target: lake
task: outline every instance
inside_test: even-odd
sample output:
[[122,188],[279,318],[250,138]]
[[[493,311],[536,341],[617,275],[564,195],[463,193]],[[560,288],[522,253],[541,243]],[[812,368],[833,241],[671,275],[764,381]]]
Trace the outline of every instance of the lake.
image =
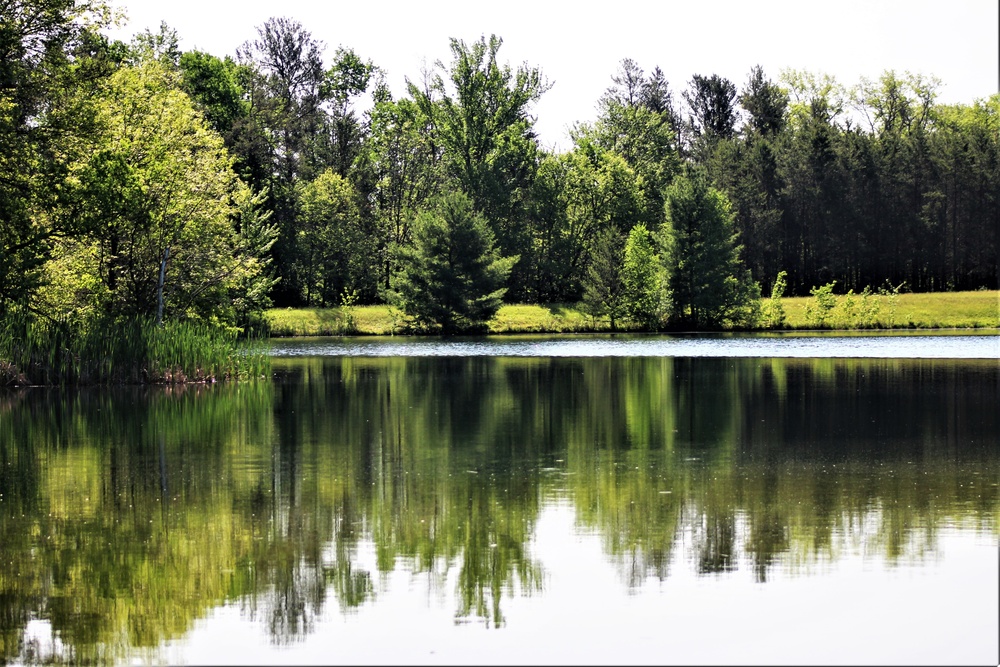
[[1000,336],[910,335],[531,336],[527,337],[298,339],[275,341],[273,382],[205,386],[20,390],[0,394],[0,657],[6,663],[62,662],[204,664],[472,663],[823,664],[997,664],[1000,599]]

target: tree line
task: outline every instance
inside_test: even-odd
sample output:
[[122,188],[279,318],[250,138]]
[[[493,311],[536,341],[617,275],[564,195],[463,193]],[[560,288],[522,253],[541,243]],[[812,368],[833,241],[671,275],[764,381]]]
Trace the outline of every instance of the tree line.
[[232,56],[180,50],[177,33],[167,26],[138,34],[128,45],[101,34],[108,21],[100,5],[64,0],[9,0],[0,15],[0,311],[16,306],[55,318],[101,313],[206,319],[237,326],[250,326],[266,307],[393,302],[426,324],[461,330],[487,318],[501,302],[582,303],[596,314],[662,326],[717,326],[751,321],[761,289],[770,292],[782,270],[791,295],[834,281],[840,290],[903,285],[917,291],[997,288],[1000,266],[996,212],[1000,190],[1000,96],[955,106],[936,103],[938,80],[891,72],[848,88],[826,76],[788,70],[776,82],[755,66],[742,87],[720,76],[695,74],[678,96],[657,66],[649,72],[625,58],[597,104],[597,120],[573,126],[569,151],[546,151],[534,131],[533,106],[552,85],[536,67],[503,63],[499,36],[450,43],[451,62],[438,62],[394,97],[379,66],[343,45],[330,54],[305,26],[289,18],[268,19]]

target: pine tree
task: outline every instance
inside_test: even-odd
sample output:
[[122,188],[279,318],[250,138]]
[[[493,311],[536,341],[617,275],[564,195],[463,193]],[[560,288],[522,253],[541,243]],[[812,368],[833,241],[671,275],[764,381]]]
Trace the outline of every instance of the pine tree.
[[725,194],[709,186],[703,170],[689,168],[673,182],[667,191],[666,220],[664,225],[665,265],[668,276],[668,284],[675,306],[671,320],[678,325],[696,328],[717,328],[727,324],[740,324],[752,319],[755,311],[754,284],[742,263],[730,203]]
[[606,227],[596,237],[587,273],[583,283],[584,293],[582,305],[584,309],[594,316],[609,316],[611,330],[616,329],[618,320],[625,314],[625,287],[623,271],[624,250],[623,237],[612,227]]
[[397,248],[397,256],[401,269],[394,282],[394,301],[420,325],[438,328],[445,334],[482,327],[499,309],[506,289],[503,285],[518,257],[501,257],[495,246],[494,236],[482,215],[474,212],[470,199],[462,193],[453,193],[440,198],[435,209],[420,213],[413,222],[413,245]]

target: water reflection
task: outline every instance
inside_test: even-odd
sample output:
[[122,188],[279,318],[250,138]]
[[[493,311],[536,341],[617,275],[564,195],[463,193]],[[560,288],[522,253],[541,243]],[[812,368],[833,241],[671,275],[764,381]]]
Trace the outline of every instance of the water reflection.
[[[437,596],[455,596],[455,622],[505,626],[507,603],[524,595],[545,595],[546,565],[534,552],[535,529],[546,508],[571,506],[579,533],[597,535],[627,590],[686,571],[713,580],[750,572],[758,584],[780,576],[807,576],[830,563],[855,558],[910,564],[932,559],[943,529],[1000,536],[999,370],[993,361],[688,358],[332,358],[278,359],[274,384],[63,393],[37,390],[0,395],[0,654],[4,660],[114,661],[188,632],[194,621],[227,602],[236,605],[279,645],[311,634],[324,614],[378,604],[391,573],[404,571],[425,579]],[[30,641],[41,622],[54,635],[48,650]]]

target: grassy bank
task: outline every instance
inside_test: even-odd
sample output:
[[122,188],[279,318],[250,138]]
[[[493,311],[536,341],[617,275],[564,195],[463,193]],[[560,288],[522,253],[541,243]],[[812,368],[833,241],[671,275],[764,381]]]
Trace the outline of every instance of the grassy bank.
[[[1000,291],[975,291],[970,292],[883,295],[875,294],[868,297],[837,295],[831,308],[820,319],[815,297],[785,298],[781,300],[786,316],[785,329],[927,328],[1000,328]],[[362,335],[403,334],[407,332],[407,320],[399,310],[385,305],[332,308],[271,309],[266,314],[273,336]],[[504,305],[488,324],[489,333],[530,333],[537,332],[570,333],[611,331],[607,320],[586,315],[572,304],[547,305]],[[639,327],[626,324],[618,327],[620,331],[638,331]],[[765,298],[762,302],[766,309],[769,300]]]
[[160,327],[148,320],[119,320],[74,327],[25,317],[11,317],[0,324],[0,386],[48,385],[147,384],[209,382],[260,377],[269,371],[269,360],[265,341],[245,342],[237,340],[235,334],[218,328],[192,322],[169,322]]
[[[972,291],[966,292],[907,293],[894,296],[872,295],[878,307],[871,326],[862,326],[861,295],[852,295],[853,303],[844,295],[836,295],[836,304],[822,327],[837,329],[872,328],[912,328],[923,329],[946,328],[1000,328],[1000,291]],[[783,305],[787,315],[787,327],[794,329],[807,329],[818,328],[815,315],[816,305],[814,297],[783,298]],[[814,317],[808,312],[811,305]]]

